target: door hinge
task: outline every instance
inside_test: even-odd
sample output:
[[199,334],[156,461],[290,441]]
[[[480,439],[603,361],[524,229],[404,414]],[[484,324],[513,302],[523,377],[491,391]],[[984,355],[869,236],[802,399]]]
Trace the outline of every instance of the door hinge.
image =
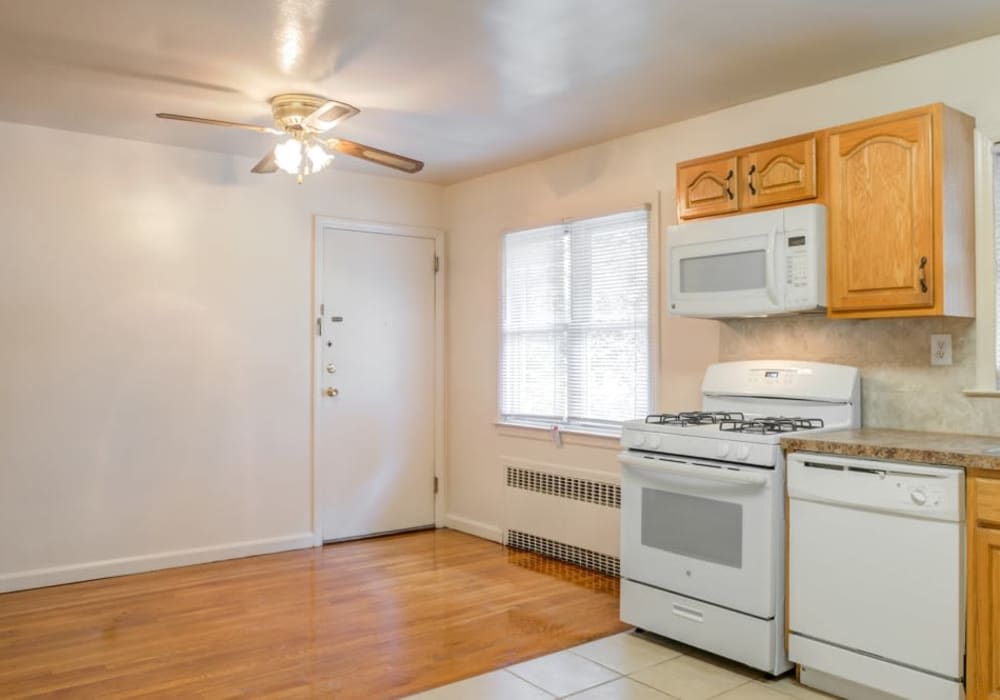
[[437,494],[439,490],[439,481],[438,477],[435,476],[433,480],[433,494]]
[[435,255],[434,258],[434,273],[438,273],[440,269],[440,261],[439,256]]

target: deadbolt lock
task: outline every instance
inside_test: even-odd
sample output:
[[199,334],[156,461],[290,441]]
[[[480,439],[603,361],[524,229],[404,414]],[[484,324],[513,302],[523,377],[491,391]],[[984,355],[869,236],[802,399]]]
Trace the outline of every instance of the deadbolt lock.
[[325,391],[325,395],[328,397],[335,397],[339,395],[339,391],[337,388],[329,387]]

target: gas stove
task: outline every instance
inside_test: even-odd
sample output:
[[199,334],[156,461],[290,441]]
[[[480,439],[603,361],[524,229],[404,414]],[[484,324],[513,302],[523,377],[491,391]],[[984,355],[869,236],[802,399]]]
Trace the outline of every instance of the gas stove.
[[656,414],[624,423],[621,444],[627,449],[743,463],[772,468],[779,460],[781,436],[792,432],[801,433],[849,428],[859,426],[860,405],[857,372],[854,368],[809,363],[753,361],[718,364],[708,370],[703,387],[703,410]]
[[720,431],[744,433],[773,434],[824,428],[824,419],[786,416],[777,416],[757,417],[747,416],[740,412],[720,411],[691,411],[677,413],[653,414],[646,417],[644,423],[648,425],[663,425],[682,428],[705,425],[717,425]]
[[724,362],[708,367],[702,386],[702,410],[659,414],[625,423],[622,434],[621,471],[621,617],[626,622],[774,674],[790,669],[784,646],[785,463],[780,444],[781,436],[860,426],[860,380],[857,368],[817,363],[783,361]]
[[849,421],[830,421],[826,419],[746,414],[737,412],[712,412],[717,417],[712,423],[706,418],[678,421],[666,418],[660,423],[661,415],[651,416],[644,420],[627,421],[623,426],[622,446],[629,449],[713,459],[729,460],[764,466],[773,466],[780,450],[780,437],[791,432],[803,433],[850,426]]

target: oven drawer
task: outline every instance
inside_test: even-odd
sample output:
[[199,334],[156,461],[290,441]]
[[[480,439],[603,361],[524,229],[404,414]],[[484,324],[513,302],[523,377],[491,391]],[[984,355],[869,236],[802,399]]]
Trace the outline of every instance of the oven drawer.
[[777,645],[782,643],[777,631],[778,621],[759,619],[625,579],[621,581],[620,616],[623,621],[664,636],[771,673],[779,673],[790,668],[783,658],[776,668]]

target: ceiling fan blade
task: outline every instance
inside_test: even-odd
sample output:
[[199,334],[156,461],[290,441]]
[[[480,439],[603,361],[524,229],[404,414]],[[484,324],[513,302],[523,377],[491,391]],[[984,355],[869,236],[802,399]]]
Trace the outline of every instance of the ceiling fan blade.
[[275,128],[243,123],[221,120],[166,113],[157,113],[156,116],[163,119],[177,120],[210,125],[239,128],[269,134],[281,134],[285,132]]
[[315,133],[321,133],[326,131],[343,121],[358,114],[360,110],[352,105],[333,100],[329,100],[304,118],[302,123],[303,127]]
[[383,150],[346,140],[334,138],[327,141],[329,147],[341,153],[412,174],[420,171],[425,166],[423,162]]
[[268,174],[276,172],[278,168],[276,161],[274,149],[271,149],[251,170],[252,173],[259,174]]

